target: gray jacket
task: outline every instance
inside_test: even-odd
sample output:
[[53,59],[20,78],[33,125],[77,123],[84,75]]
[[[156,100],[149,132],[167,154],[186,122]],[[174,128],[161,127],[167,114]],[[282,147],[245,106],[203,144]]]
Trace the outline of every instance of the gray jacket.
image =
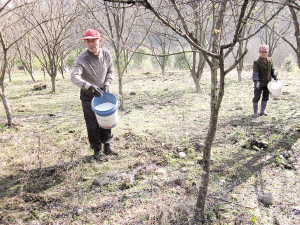
[[81,88],[85,90],[86,84],[92,84],[96,85],[101,88],[103,87],[105,82],[107,81],[111,82],[113,79],[113,69],[111,57],[107,50],[101,48],[99,55],[95,55],[87,50],[79,55],[76,59],[71,74],[71,82]]

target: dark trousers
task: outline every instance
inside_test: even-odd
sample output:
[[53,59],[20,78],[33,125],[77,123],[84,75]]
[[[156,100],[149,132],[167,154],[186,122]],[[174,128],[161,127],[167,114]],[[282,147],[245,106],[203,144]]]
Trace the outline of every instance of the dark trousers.
[[82,106],[84,114],[84,118],[86,122],[87,129],[89,142],[92,149],[96,150],[100,150],[102,147],[101,148],[101,143],[106,144],[111,144],[113,140],[113,136],[112,131],[111,129],[104,129],[100,127],[97,121],[96,116],[91,106],[91,102],[94,96],[90,93],[81,89],[80,98],[82,102]]
[[269,91],[267,87],[268,86],[260,87],[259,89],[255,88],[255,85],[254,87],[254,97],[252,101],[254,102],[258,102],[260,100],[261,94],[262,92],[262,101],[268,101],[269,99]]

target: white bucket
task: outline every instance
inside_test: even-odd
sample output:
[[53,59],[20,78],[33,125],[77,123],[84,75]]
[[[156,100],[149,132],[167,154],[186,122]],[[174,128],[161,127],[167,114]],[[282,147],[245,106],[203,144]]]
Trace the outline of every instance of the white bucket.
[[118,101],[116,97],[113,94],[109,93],[103,93],[103,97],[94,97],[91,104],[93,110],[96,116],[96,118],[100,127],[106,129],[110,129],[116,126],[118,122]]
[[273,80],[269,82],[267,86],[269,91],[270,91],[272,97],[281,97],[282,93],[282,89],[283,85],[281,81],[277,80],[278,81]]
[[96,117],[96,118],[98,122],[99,126],[105,129],[110,129],[116,126],[118,122],[118,111],[116,110],[112,115],[104,117],[105,116],[100,116],[96,114],[95,113]]

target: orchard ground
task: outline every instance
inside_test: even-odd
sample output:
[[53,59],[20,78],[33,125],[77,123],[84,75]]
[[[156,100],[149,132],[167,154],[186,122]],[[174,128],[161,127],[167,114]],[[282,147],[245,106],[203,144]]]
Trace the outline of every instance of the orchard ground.
[[[51,83],[48,77],[44,78],[42,74],[35,75],[39,83],[47,84],[46,90],[33,91],[34,83],[22,73],[13,74],[11,83],[6,81],[7,94],[13,116],[13,127],[7,127],[4,106],[0,108],[1,141],[0,146],[0,223],[5,224],[186,224],[193,217],[202,171],[202,151],[209,124],[210,110],[210,72],[206,71],[201,81],[202,93],[196,93],[194,84],[188,72],[182,71],[170,71],[163,77],[158,73],[145,74],[137,73],[124,76],[124,87],[125,111],[119,111],[119,124],[113,129],[114,137],[113,146],[120,152],[119,156],[111,156],[107,162],[99,163],[94,160],[89,145],[79,97],[79,89],[70,82],[69,78],[63,79],[58,74],[57,83],[57,94],[50,93]],[[225,93],[220,111],[217,132],[213,143],[210,181],[206,205],[207,224],[300,224],[300,181],[298,160],[300,152],[300,86],[299,73],[279,72],[279,78],[284,84],[282,97],[277,99],[271,98],[267,106],[268,115],[254,120],[252,107],[253,85],[250,72],[244,72],[242,81],[237,83],[237,75],[234,70],[226,78]],[[273,195],[273,205],[267,206],[262,203],[262,198],[269,193]],[[118,96],[117,75],[109,92]],[[254,148],[252,143],[262,141],[267,145],[263,148]],[[186,157],[179,157],[180,152],[186,153]]]

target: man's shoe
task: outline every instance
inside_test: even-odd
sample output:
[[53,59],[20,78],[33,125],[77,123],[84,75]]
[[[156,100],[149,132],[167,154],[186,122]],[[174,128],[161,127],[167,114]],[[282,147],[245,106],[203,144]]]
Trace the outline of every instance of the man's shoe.
[[101,150],[94,150],[94,156],[95,160],[100,161],[107,161],[108,159],[105,154],[102,153]]
[[114,149],[109,145],[111,144],[104,144],[104,154],[107,155],[118,155],[118,151]]

